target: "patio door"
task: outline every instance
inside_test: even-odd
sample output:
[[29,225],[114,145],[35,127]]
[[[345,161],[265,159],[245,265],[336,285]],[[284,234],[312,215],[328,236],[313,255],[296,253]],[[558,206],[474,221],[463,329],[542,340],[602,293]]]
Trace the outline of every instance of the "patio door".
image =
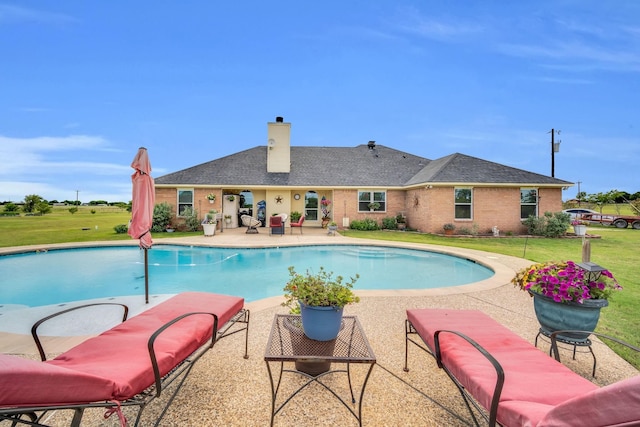
[[308,191],[305,195],[305,221],[317,221],[319,218],[319,201],[317,193],[314,191]]

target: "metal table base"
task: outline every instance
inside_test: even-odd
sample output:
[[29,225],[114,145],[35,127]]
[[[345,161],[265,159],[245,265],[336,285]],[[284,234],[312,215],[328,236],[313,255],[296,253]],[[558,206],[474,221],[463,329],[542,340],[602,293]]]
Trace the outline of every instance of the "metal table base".
[[[308,339],[302,331],[300,323],[300,316],[292,315],[275,315],[265,354],[265,361],[270,379],[272,399],[271,426],[273,426],[275,416],[297,395],[313,383],[317,383],[333,395],[358,421],[362,426],[362,403],[365,390],[376,359],[360,324],[355,316],[344,316],[341,330],[336,340],[321,342]],[[303,361],[331,362],[332,366],[336,364],[346,364],[346,368],[340,369],[331,369],[315,376],[295,369],[290,369],[285,366],[285,362],[292,363]],[[348,381],[352,405],[358,402],[357,413],[344,398],[322,380],[326,377],[337,373],[346,373]],[[284,372],[304,377],[308,380],[299,387],[278,405],[278,399]],[[356,400],[352,382],[351,367],[353,363],[370,364],[363,382],[358,399]],[[279,373],[275,376],[271,364],[280,363]]]

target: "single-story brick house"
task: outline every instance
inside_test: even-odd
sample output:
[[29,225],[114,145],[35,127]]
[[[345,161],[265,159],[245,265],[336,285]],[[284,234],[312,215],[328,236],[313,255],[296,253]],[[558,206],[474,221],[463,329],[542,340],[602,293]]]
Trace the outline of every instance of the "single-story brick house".
[[[574,183],[457,153],[431,160],[377,144],[373,141],[353,147],[318,147],[292,146],[290,142],[291,124],[278,117],[267,125],[267,145],[259,146],[156,178],[156,203],[167,202],[172,205],[179,216],[187,207],[195,209],[202,219],[211,208],[234,219],[227,227],[239,227],[238,213],[248,213],[260,219],[278,213],[300,212],[305,214],[305,227],[322,226],[322,197],[329,201],[329,216],[341,227],[348,227],[351,221],[372,218],[381,224],[383,218],[401,214],[406,217],[408,227],[425,232],[442,233],[445,222],[485,234],[495,226],[502,232],[521,233],[525,231],[521,221],[531,215],[541,215],[562,210],[562,190]],[[207,196],[211,194],[217,196],[212,204]]]

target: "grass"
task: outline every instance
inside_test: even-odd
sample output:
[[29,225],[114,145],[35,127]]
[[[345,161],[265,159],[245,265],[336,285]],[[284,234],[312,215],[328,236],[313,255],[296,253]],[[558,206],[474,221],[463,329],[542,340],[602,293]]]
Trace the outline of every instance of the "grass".
[[[602,310],[597,331],[614,336],[634,345],[640,347],[640,270],[637,253],[637,249],[640,242],[640,231],[631,229],[619,229],[601,226],[589,226],[588,233],[599,235],[601,239],[591,239],[591,260],[609,269],[624,288],[612,298],[608,307]],[[460,247],[485,251],[525,258],[535,262],[570,259],[580,261],[582,257],[582,239],[555,239],[516,237],[500,238],[450,237],[404,232],[362,232],[349,230],[341,233],[346,236],[370,239],[418,243]],[[612,344],[615,351],[640,370],[640,353]]]
[[[591,240],[591,260],[609,269],[625,289],[611,300],[609,306],[603,310],[597,331],[618,337],[636,346],[640,346],[640,287],[640,265],[636,251],[640,242],[640,230],[620,229],[609,227],[590,226],[588,232],[603,237]],[[50,215],[38,216],[0,217],[0,247],[71,242],[127,240],[131,238],[126,234],[115,234],[114,226],[128,223],[131,214],[125,210],[113,207],[83,207],[75,214],[69,213],[67,208],[56,207]],[[381,240],[421,243],[468,248],[525,258],[535,262],[566,259],[581,260],[581,239],[552,239],[517,237],[500,238],[448,237],[407,232],[389,232],[385,231],[365,232],[346,230],[341,234],[354,237]],[[640,354],[612,346],[617,352],[636,367],[640,369]],[[163,233],[161,237],[176,237],[192,235],[200,233]],[[604,213],[615,213],[615,208],[605,207]]]

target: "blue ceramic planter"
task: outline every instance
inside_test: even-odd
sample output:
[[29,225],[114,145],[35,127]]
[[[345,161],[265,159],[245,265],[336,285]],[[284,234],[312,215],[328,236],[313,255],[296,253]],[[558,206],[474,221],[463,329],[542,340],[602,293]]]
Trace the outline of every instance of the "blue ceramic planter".
[[[550,298],[540,294],[530,291],[534,298],[534,309],[541,328],[541,332],[548,336],[555,331],[566,330],[576,330],[593,332],[597,325],[599,318],[601,308],[608,306],[608,301],[603,299],[589,300],[585,300],[583,304],[572,302],[567,302],[559,303]],[[584,334],[571,333],[571,334],[559,334],[558,337],[567,341],[579,343],[586,342],[589,334]]]
[[301,317],[304,334],[311,339],[319,341],[329,341],[336,338],[340,330],[343,312],[343,308],[331,307],[327,307],[309,306],[299,302],[301,310]]

